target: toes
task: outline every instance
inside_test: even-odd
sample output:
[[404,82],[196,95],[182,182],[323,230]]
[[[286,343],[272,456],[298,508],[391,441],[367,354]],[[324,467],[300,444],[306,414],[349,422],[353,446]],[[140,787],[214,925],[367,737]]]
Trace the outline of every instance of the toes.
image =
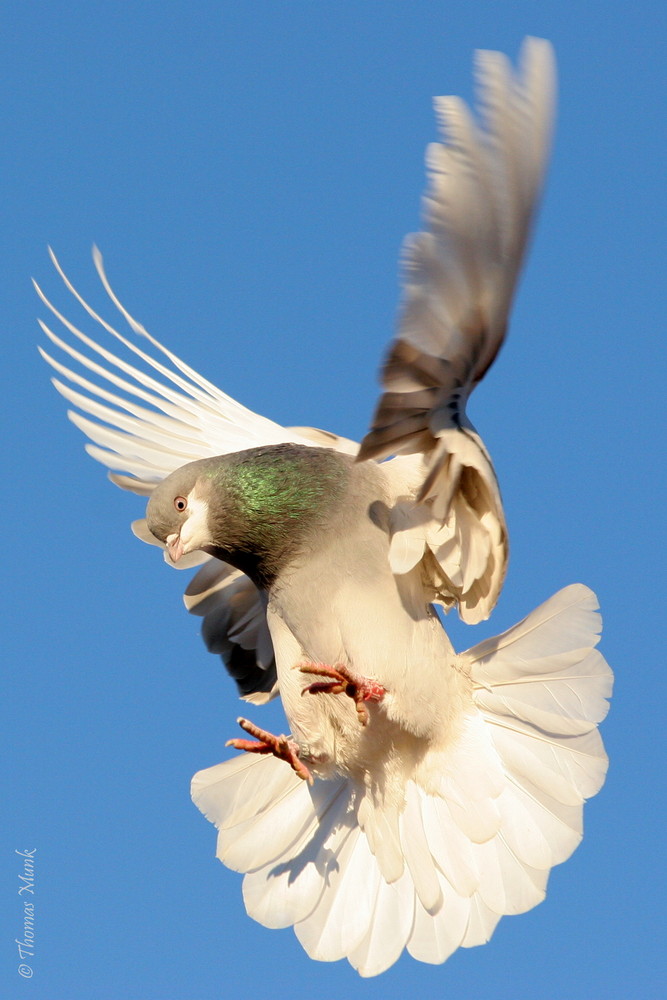
[[272,753],[272,748],[263,741],[246,740],[238,738],[227,740],[224,746],[247,752],[264,754]]
[[308,673],[329,679],[313,682],[305,686],[300,693],[319,694],[344,694],[354,701],[356,710],[360,724],[366,726],[369,720],[369,713],[364,703],[367,701],[380,702],[386,693],[384,687],[376,681],[356,676],[345,664],[337,664],[332,667],[311,662],[298,665],[298,669],[303,673]]
[[313,778],[309,770],[299,758],[299,749],[296,743],[284,735],[276,736],[256,726],[244,718],[239,718],[237,721],[243,730],[255,737],[254,741],[237,738],[227,740],[226,745],[245,752],[264,754],[270,754],[288,763],[298,777],[313,785]]
[[323,681],[321,682],[315,682],[303,688],[301,694],[303,695],[307,693],[315,694],[322,693],[330,693],[337,694],[347,692],[341,683],[337,681]]

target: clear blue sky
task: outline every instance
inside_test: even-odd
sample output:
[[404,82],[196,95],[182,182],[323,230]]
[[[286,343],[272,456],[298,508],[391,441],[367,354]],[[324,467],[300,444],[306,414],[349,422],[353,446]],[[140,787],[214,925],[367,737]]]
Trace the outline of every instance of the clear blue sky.
[[[664,663],[665,131],[667,23],[663,3],[463,2],[276,2],[34,3],[4,4],[2,35],[3,212],[1,262],[5,427],[3,563],[5,574],[2,710],[10,758],[3,775],[0,996],[22,1000],[223,1000],[258,995],[280,1000],[425,996],[498,1000],[659,997],[664,986]],[[393,328],[398,293],[397,258],[403,235],[418,228],[424,147],[436,134],[430,98],[441,93],[471,94],[471,57],[478,46],[515,54],[527,32],[552,39],[560,64],[560,107],[555,153],[543,208],[505,349],[470,407],[493,456],[504,495],[513,546],[509,576],[493,620],[472,630],[451,622],[454,641],[461,648],[507,627],[560,587],[580,579],[598,591],[605,620],[603,650],[617,674],[616,696],[603,732],[612,762],[606,788],[587,806],[585,839],[569,863],[553,872],[546,902],[527,915],[502,920],[490,945],[457,953],[442,967],[421,966],[406,957],[377,981],[360,981],[348,965],[310,963],[290,931],[269,932],[244,916],[239,878],[214,860],[215,832],[189,801],[192,773],[223,758],[239,704],[218,660],[206,653],[179,597],[188,575],[171,571],[128,531],[143,502],[115,489],[85,453],[36,353],[38,304],[28,281],[33,274],[62,306],[68,301],[45,255],[50,242],[83,292],[102,304],[89,256],[93,241],[102,248],[110,277],[123,302],[152,332],[234,397],[282,423],[319,425],[358,439],[374,406],[378,361]],[[35,849],[37,946],[32,980],[20,978],[14,939],[21,929],[17,849]],[[277,726],[273,712],[257,712],[258,721]]]

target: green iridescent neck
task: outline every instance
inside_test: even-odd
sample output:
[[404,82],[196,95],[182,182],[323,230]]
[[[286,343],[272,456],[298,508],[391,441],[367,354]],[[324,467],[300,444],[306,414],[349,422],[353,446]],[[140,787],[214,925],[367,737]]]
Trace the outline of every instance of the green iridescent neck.
[[225,558],[255,578],[273,579],[288,559],[294,557],[305,534],[315,529],[329,510],[341,500],[346,490],[350,460],[331,450],[286,444],[254,449],[225,456],[223,461],[212,460],[204,475],[222,502],[214,507],[213,515],[218,527],[216,537],[220,539],[220,549],[227,552]]
[[346,470],[336,454],[327,450],[307,448],[295,450],[288,446],[284,448],[260,451],[249,461],[232,464],[233,477],[228,484],[230,491],[235,495],[244,514],[253,520],[268,518],[277,522],[284,520],[291,522],[318,511],[344,483]]

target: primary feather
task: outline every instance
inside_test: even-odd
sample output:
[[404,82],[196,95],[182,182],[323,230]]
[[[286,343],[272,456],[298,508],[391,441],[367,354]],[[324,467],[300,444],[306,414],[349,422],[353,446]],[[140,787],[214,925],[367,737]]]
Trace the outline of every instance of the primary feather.
[[[424,199],[424,231],[408,239],[404,252],[404,293],[398,329],[382,371],[382,394],[362,445],[315,428],[284,428],[236,403],[165,348],[128,313],[111,288],[98,250],[93,257],[101,282],[130,333],[123,335],[87,304],[52,257],[69,293],[115,344],[114,351],[84,333],[37,290],[66,335],[41,325],[58,354],[41,353],[58,375],[53,384],[71,405],[70,418],[91,440],[87,447],[118,486],[149,498],[146,517],[132,525],[138,538],[165,549],[165,559],[180,567],[205,562],[184,594],[187,609],[202,618],[206,648],[221,655],[243,698],[259,704],[280,692],[290,726],[292,760],[308,763],[312,785],[274,756],[240,756],[201,772],[193,779],[193,800],[218,827],[218,857],[244,875],[243,894],[249,914],[268,927],[292,926],[309,956],[326,962],[346,957],[363,976],[376,975],[407,951],[421,962],[442,962],[457,948],[487,942],[501,915],[523,912],[543,899],[550,868],[566,859],[582,837],[582,805],[603,783],[607,760],[597,731],[611,688],[611,671],[595,648],[599,631],[595,596],[580,584],[563,590],[510,630],[457,656],[432,608],[436,602],[471,624],[489,616],[504,581],[509,546],[500,493],[489,453],[465,412],[466,402],[501,348],[549,152],[555,85],[554,57],[548,42],[527,38],[516,73],[499,53],[479,52],[480,121],[455,97],[435,102],[445,139],[428,150],[429,188]],[[306,679],[310,668],[340,668],[376,692],[365,708]]]

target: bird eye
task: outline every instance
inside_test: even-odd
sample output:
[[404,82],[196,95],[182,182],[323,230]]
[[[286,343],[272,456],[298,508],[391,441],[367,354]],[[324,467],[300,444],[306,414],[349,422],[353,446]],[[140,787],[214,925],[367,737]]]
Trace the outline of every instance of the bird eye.
[[181,512],[186,510],[187,506],[187,499],[181,496],[179,496],[174,499],[174,505],[177,511]]

